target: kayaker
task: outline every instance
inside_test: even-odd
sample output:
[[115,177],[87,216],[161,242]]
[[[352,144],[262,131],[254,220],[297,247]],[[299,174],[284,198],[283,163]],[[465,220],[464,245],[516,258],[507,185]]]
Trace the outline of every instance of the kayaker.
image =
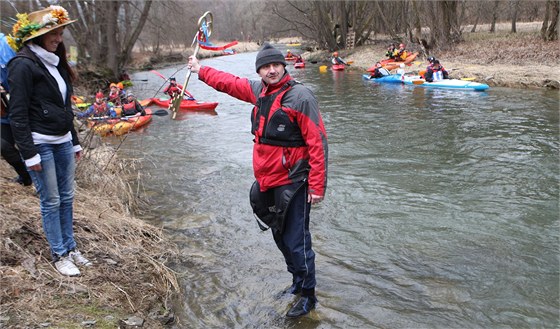
[[253,169],[256,180],[251,188],[250,202],[255,214],[264,224],[257,221],[262,230],[271,229],[274,240],[282,253],[292,278],[292,285],[284,293],[302,294],[287,312],[286,317],[298,317],[309,313],[316,305],[315,253],[312,248],[309,216],[311,205],[321,202],[325,195],[327,180],[327,160],[328,150],[326,133],[316,97],[309,88],[295,81],[285,69],[286,63],[284,56],[281,52],[266,42],[257,55],[255,66],[261,80],[250,80],[205,66],[201,66],[196,57],[190,55],[188,64],[192,73],[198,73],[199,79],[215,89],[253,105],[251,119],[254,138],[253,155]]
[[398,49],[395,49],[394,53],[393,54],[394,58],[398,61],[405,61],[408,55],[408,54],[406,50],[406,45],[402,43],[401,42]]
[[144,115],[146,114],[144,109],[142,105],[137,101],[136,97],[133,93],[129,91],[127,94],[127,99],[126,103],[122,105],[122,116],[131,116],[139,114],[143,116]]
[[389,59],[394,59],[395,57],[394,53],[395,55],[396,46],[393,42],[387,49],[387,51],[385,55],[387,57],[389,57]]
[[[175,98],[177,94],[178,95],[180,94],[183,89],[183,85],[177,84],[176,79],[177,78],[172,77],[168,79],[170,83],[163,91],[163,93],[167,94],[171,98]],[[192,94],[191,94],[186,90],[185,89],[184,95],[184,99],[192,100],[196,100],[195,99]]]
[[107,103],[102,92],[97,92],[95,97],[96,99],[95,101],[86,111],[77,113],[78,118],[93,117],[106,117],[104,116],[116,117],[116,112]]
[[294,58],[295,55],[291,52],[292,51],[288,49],[287,51],[286,58],[286,59],[290,59]]
[[449,79],[449,77],[448,73],[445,69],[440,63],[438,59],[434,59],[431,65],[430,65],[426,68],[426,72],[424,76],[425,81],[428,82],[432,82],[441,80],[445,79]]
[[341,64],[348,65],[341,57],[340,59],[338,52],[334,52],[332,56],[331,63],[334,65],[339,65]]
[[375,68],[370,77],[373,78],[379,78],[390,75],[390,73],[387,69],[383,68],[381,63],[379,62],[378,61],[375,65]]
[[122,90],[121,89],[117,83],[111,83],[110,86],[110,90],[108,98],[108,101],[112,103],[116,106],[120,106],[125,103],[126,103],[126,93]]
[[62,274],[68,276],[81,275],[77,266],[91,266],[91,262],[78,251],[73,228],[73,208],[76,161],[81,158],[82,151],[74,125],[74,117],[71,98],[73,91],[72,81],[76,79],[76,74],[69,65],[63,40],[65,26],[76,21],[70,19],[66,10],[62,6],[52,5],[50,7],[23,15],[18,15],[18,20],[12,30],[16,37],[11,36],[11,45],[18,53],[8,64],[8,78],[10,89],[9,114],[12,131],[17,146],[24,160],[39,195],[43,227],[55,268]]

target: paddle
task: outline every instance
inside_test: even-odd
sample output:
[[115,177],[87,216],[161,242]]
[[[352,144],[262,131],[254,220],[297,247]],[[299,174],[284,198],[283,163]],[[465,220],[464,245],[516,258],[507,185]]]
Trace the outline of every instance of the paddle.
[[[207,32],[207,36],[210,36],[212,34],[213,18],[211,11],[207,11],[199,18],[198,23],[198,30],[195,36],[194,42],[196,42],[195,50],[192,55],[196,57],[200,48],[198,37],[201,30],[202,30],[203,24],[206,25]],[[175,96],[172,100],[172,106],[171,108],[173,112],[172,119],[175,119],[178,112],[186,90],[192,72],[190,68],[189,68],[186,75],[184,84],[180,94]]]
[[[123,120],[135,117],[135,115],[131,116],[117,117],[104,116],[98,117],[90,117],[86,119],[95,120],[103,120],[118,119]],[[165,116],[169,114],[166,110],[162,109],[160,109],[150,114],[146,114],[146,115]]]
[[[159,72],[155,70],[153,70],[149,71],[157,75],[166,81],[170,80],[164,76],[164,75]],[[186,92],[186,88],[183,88],[185,94],[190,97],[194,99],[194,96],[187,91]],[[171,101],[170,104],[171,106]],[[169,109],[171,109],[170,107]],[[161,87],[160,88],[161,90]]]

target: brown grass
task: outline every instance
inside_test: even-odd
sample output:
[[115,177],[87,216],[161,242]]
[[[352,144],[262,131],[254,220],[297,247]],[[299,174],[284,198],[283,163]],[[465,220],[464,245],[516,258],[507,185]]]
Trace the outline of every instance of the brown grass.
[[81,277],[71,278],[61,276],[52,265],[48,245],[42,229],[38,198],[32,187],[24,187],[11,181],[15,173],[4,160],[0,162],[0,189],[2,219],[0,223],[0,326],[13,328],[38,327],[44,322],[60,328],[81,327],[82,321],[95,320],[97,327],[116,328],[120,320],[134,314],[145,319],[145,327],[154,328],[163,327],[162,321],[167,320],[166,314],[172,312],[170,300],[180,290],[176,274],[165,265],[171,259],[177,257],[177,252],[164,238],[163,231],[131,216],[131,200],[136,198],[127,182],[134,166],[115,157],[113,148],[103,146],[86,150],[77,170],[77,187],[75,199],[75,236],[79,247],[84,254],[94,262],[94,266],[83,269]]

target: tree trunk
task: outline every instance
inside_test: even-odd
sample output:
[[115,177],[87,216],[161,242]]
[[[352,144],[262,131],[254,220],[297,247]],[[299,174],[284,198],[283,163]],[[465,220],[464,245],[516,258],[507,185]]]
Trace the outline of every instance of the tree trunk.
[[120,45],[120,41],[118,37],[118,18],[120,7],[121,1],[107,1],[106,6],[107,10],[106,15],[107,37],[106,35],[107,52],[107,56],[106,67],[112,71],[112,75],[115,80],[118,80],[119,55]]
[[518,16],[519,4],[519,0],[513,0],[511,3],[511,33],[515,33],[517,32],[516,28],[516,24]]
[[560,0],[554,0],[551,7],[552,11],[552,16],[547,30],[546,41],[551,41],[558,40],[558,24],[560,13]]
[[494,5],[492,13],[492,21],[490,31],[490,33],[495,33],[496,31],[496,23],[498,19],[499,14],[498,11],[500,1],[499,0],[495,0],[494,3]]
[[551,5],[553,1],[554,0],[547,0],[546,3],[545,10],[545,14],[542,25],[540,33],[543,40],[546,40],[547,35],[547,31],[549,22],[549,16]]
[[397,34],[391,23],[390,25],[379,3],[379,1],[375,1],[375,7],[377,12],[377,16],[381,19],[382,22],[384,27],[388,29],[388,32],[392,39],[397,39]]
[[117,71],[115,72],[118,76],[121,70],[125,67],[129,60],[131,56],[132,50],[147,20],[148,15],[152,4],[152,0],[146,0],[145,4],[140,17],[138,20],[137,24],[133,31],[127,40],[124,41],[125,45],[121,53],[121,59],[118,64]]

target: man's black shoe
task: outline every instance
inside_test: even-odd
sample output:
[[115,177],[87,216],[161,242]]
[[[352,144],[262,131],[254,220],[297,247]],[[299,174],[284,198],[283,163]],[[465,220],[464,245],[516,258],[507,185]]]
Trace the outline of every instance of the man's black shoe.
[[288,288],[287,292],[293,295],[297,295],[297,294],[301,293],[302,289],[302,282],[298,282],[300,283],[293,283],[289,289]]
[[287,311],[286,317],[290,318],[294,318],[302,316],[309,313],[310,311],[314,309],[317,301],[316,297],[312,296],[302,296],[291,308],[288,312]]

